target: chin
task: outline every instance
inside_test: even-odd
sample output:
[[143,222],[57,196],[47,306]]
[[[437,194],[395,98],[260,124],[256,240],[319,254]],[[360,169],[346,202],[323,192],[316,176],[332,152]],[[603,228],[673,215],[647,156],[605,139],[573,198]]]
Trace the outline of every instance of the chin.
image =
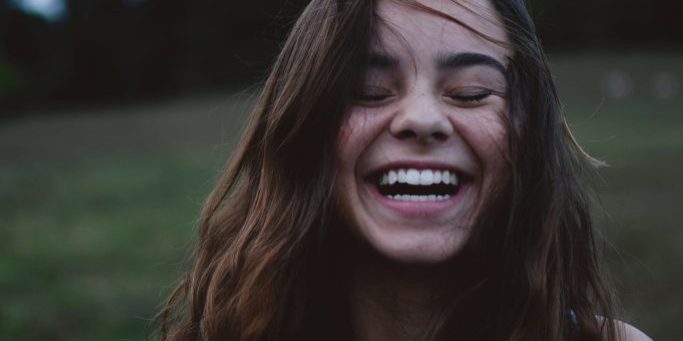
[[463,247],[467,240],[469,229],[461,227],[451,227],[446,230],[416,230],[411,228],[405,229],[391,229],[391,232],[386,229],[370,227],[359,231],[360,237],[366,241],[368,245],[385,258],[393,262],[414,265],[437,265],[455,257]]

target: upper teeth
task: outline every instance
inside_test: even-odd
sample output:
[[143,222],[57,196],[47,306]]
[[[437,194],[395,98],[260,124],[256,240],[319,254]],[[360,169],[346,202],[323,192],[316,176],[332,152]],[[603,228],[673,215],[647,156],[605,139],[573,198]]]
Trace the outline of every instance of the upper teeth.
[[405,169],[389,170],[383,174],[380,181],[380,185],[392,185],[396,183],[406,183],[412,185],[430,185],[442,183],[445,184],[458,185],[458,177],[454,172],[450,172],[446,170],[431,170],[427,169],[419,170],[410,168],[412,169]]

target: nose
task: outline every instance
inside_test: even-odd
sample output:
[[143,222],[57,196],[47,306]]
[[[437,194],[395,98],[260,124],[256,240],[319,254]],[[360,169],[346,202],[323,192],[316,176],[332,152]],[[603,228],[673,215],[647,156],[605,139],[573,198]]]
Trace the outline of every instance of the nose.
[[404,103],[398,110],[390,125],[390,132],[396,138],[403,140],[408,140],[413,139],[424,144],[448,140],[447,139],[453,134],[454,128],[446,115],[440,109],[438,105],[437,100],[430,95],[426,94],[418,94],[404,100]]

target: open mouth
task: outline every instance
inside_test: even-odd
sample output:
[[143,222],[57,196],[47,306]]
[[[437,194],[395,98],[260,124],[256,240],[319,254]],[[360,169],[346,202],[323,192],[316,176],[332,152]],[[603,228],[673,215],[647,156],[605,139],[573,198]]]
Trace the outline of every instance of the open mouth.
[[375,185],[379,193],[388,199],[398,201],[433,202],[448,200],[458,192],[465,177],[452,170],[432,169],[398,168],[383,171],[371,177],[370,182]]

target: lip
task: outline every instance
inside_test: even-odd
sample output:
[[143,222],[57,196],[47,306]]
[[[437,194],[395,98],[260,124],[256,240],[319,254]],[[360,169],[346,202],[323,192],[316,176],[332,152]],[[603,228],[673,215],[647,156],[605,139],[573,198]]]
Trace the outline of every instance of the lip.
[[[469,189],[471,184],[470,177],[456,166],[441,162],[411,161],[397,161],[384,164],[367,173],[364,183],[372,198],[391,211],[401,216],[409,218],[426,217],[433,217],[443,215],[459,206]],[[453,171],[457,173],[461,180],[457,193],[444,200],[436,201],[401,201],[389,199],[380,193],[377,185],[375,179],[388,170],[401,168],[406,169],[423,169],[444,170]]]

